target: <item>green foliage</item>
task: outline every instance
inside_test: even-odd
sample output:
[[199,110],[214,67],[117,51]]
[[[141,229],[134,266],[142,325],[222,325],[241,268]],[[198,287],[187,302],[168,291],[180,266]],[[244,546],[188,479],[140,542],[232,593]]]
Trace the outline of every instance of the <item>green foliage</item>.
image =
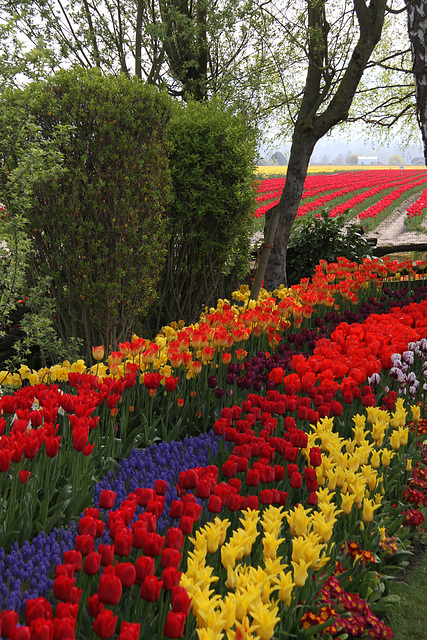
[[392,155],[389,159],[389,165],[392,166],[404,166],[404,159],[399,155]]
[[21,319],[21,327],[25,337],[7,348],[2,357],[7,359],[2,366],[13,368],[36,351],[40,364],[52,361],[56,358],[71,358],[77,354],[76,350],[63,344],[56,333],[53,324],[55,308],[48,294],[51,283],[51,276],[33,277],[29,286],[29,268],[34,255],[34,244],[28,234],[29,225],[27,217],[30,213],[34,194],[40,184],[48,180],[55,181],[66,175],[58,145],[64,142],[68,127],[59,126],[50,140],[43,140],[40,129],[32,117],[25,117],[23,110],[18,107],[13,113],[4,108],[0,115],[0,201],[8,206],[1,210],[0,221],[0,338],[5,337],[18,304],[25,303],[26,312]]
[[345,225],[345,216],[329,217],[328,210],[323,210],[318,218],[313,212],[304,216],[294,227],[291,234],[287,251],[286,267],[288,284],[297,284],[301,278],[309,277],[313,274],[315,266],[323,259],[333,263],[338,257],[342,256],[359,263],[366,257],[371,256],[371,249],[367,240],[363,235],[363,230],[360,224],[353,222]]
[[170,162],[173,190],[173,199],[167,210],[169,221],[168,230],[171,236],[161,290],[162,297],[158,317],[160,324],[175,319],[191,321],[199,315],[203,306],[230,292],[230,280],[240,278],[248,272],[250,253],[250,240],[254,224],[253,212],[255,207],[254,168],[256,147],[254,133],[245,124],[243,119],[231,114],[216,100],[203,103],[191,101],[186,105],[175,104],[170,135],[173,147]]
[[[56,308],[56,325],[60,335],[67,342],[73,337],[84,339],[88,358],[91,345],[103,343],[108,350],[116,348],[119,340],[128,338],[139,316],[145,314],[156,298],[156,287],[163,264],[167,239],[164,211],[169,192],[168,145],[165,138],[170,112],[170,102],[167,96],[133,78],[106,76],[97,70],[76,70],[60,72],[45,82],[33,83],[25,89],[3,93],[4,110],[8,115],[19,109],[36,121],[46,145],[53,140],[59,127],[68,126],[66,140],[59,146],[65,174],[56,180],[41,176],[35,187],[28,211],[29,233],[36,246],[31,269],[35,277],[52,277],[50,292]],[[17,158],[11,153],[3,167],[3,173],[18,170]]]

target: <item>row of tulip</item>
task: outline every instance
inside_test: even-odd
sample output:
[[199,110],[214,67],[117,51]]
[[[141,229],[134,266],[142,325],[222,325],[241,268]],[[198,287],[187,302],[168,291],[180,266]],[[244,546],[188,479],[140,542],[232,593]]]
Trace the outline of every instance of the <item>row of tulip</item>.
[[[110,354],[107,366],[102,362],[103,348],[93,350],[98,363],[86,371],[83,361],[33,373],[24,365],[18,374],[4,374],[3,379],[9,382],[33,383],[1,398],[0,438],[0,545],[9,550],[15,539],[21,544],[39,531],[50,532],[55,526],[67,524],[74,514],[90,504],[92,479],[99,479],[114,466],[116,457],[126,458],[134,444],[146,446],[159,437],[166,441],[206,431],[211,425],[211,416],[223,406],[230,406],[236,398],[269,386],[268,373],[277,365],[289,371],[301,367],[292,345],[312,349],[319,337],[327,334],[341,320],[358,320],[375,310],[385,311],[384,304],[371,297],[361,306],[362,314],[324,312],[339,304],[340,309],[380,286],[381,280],[399,269],[413,269],[411,264],[368,262],[362,265],[341,261],[335,265],[319,265],[312,284],[304,282],[290,290],[279,288],[276,301],[266,295],[255,305],[248,300],[248,290],[243,288],[234,294],[243,306],[232,306],[224,300],[195,327],[168,327],[152,342],[138,338],[120,346],[121,351]],[[398,343],[383,344],[380,359],[370,353],[369,375],[383,365],[391,367],[390,354],[403,348],[414,336],[397,326]],[[315,421],[329,407],[320,402],[321,385],[312,403],[302,406],[298,396],[290,402],[300,419]],[[415,297],[401,296],[399,292],[387,298],[389,304],[406,304],[424,293],[421,288],[414,291]],[[335,372],[342,377],[350,371],[331,346]],[[255,355],[264,345],[278,349],[268,357]],[[318,367],[318,356],[311,356],[304,366]],[[291,330],[304,322],[313,328],[303,327],[296,336]],[[345,401],[351,394],[351,389],[341,390]],[[48,385],[42,382],[50,378],[55,383]],[[331,393],[334,401],[337,386]],[[248,351],[240,348],[243,341]],[[364,357],[355,350],[355,357]]]
[[[396,351],[403,348],[406,352],[406,342],[415,342],[425,331],[426,304],[417,306],[413,305],[407,308],[404,307],[401,312],[393,311],[389,316],[383,316],[381,331],[377,340],[372,339],[378,332],[378,322],[370,318],[368,323],[361,324],[361,323],[350,328],[353,330],[341,326],[333,332],[329,340],[316,340],[312,335],[308,342],[314,342],[316,344],[313,355],[308,357],[290,353],[290,357],[286,359],[286,369],[288,370],[288,360],[290,366],[289,368],[294,370],[294,374],[285,376],[285,370],[279,366],[281,363],[280,359],[273,360],[275,354],[264,355],[265,357],[261,358],[259,353],[256,357],[261,362],[252,362],[257,367],[264,365],[262,369],[270,372],[262,375],[267,375],[267,379],[262,379],[258,381],[261,383],[260,391],[267,392],[267,397],[257,396],[255,394],[250,394],[250,388],[246,388],[246,394],[244,390],[245,385],[243,384],[240,386],[237,383],[237,372],[229,369],[229,365],[238,366],[242,372],[242,365],[244,361],[244,367],[249,360],[225,363],[222,359],[215,362],[210,351],[208,359],[205,359],[204,372],[206,372],[206,380],[196,376],[188,376],[189,371],[185,369],[181,373],[185,373],[185,380],[187,381],[191,390],[191,385],[194,380],[202,381],[200,392],[205,385],[207,388],[214,390],[213,396],[218,400],[221,400],[224,404],[221,414],[222,414],[215,427],[218,435],[223,428],[226,439],[231,442],[234,437],[233,432],[235,433],[238,428],[239,438],[241,435],[249,438],[261,438],[263,445],[269,443],[273,437],[272,441],[275,444],[273,456],[277,456],[273,469],[275,476],[269,480],[277,484],[280,487],[280,482],[287,483],[286,487],[289,491],[285,492],[284,488],[277,488],[277,486],[271,489],[260,490],[259,495],[250,494],[242,495],[241,484],[238,491],[223,489],[228,494],[226,495],[224,493],[221,500],[221,494],[215,493],[218,486],[220,486],[222,483],[218,477],[205,479],[204,474],[200,480],[206,480],[203,484],[204,490],[202,486],[199,487],[198,493],[210,491],[208,495],[205,495],[205,500],[207,503],[204,513],[215,512],[220,506],[218,500],[211,500],[214,494],[218,498],[219,497],[221,501],[221,512],[223,509],[230,509],[233,513],[237,509],[249,506],[248,501],[251,500],[253,507],[260,504],[268,504],[268,500],[275,501],[276,506],[281,506],[281,501],[286,503],[288,507],[292,505],[292,494],[290,498],[289,495],[293,491],[308,490],[308,482],[319,482],[316,471],[316,480],[312,473],[307,473],[317,466],[313,465],[308,454],[308,458],[304,464],[300,454],[298,459],[298,448],[307,448],[308,441],[305,441],[305,434],[300,427],[307,428],[307,420],[315,421],[321,418],[321,414],[326,418],[331,413],[339,417],[344,425],[346,422],[344,417],[346,412],[344,409],[346,404],[353,413],[356,405],[349,404],[360,400],[364,406],[372,406],[372,402],[375,403],[375,394],[373,392],[373,387],[378,387],[376,378],[370,381],[372,384],[364,385],[359,398],[357,393],[353,393],[357,387],[360,392],[360,385],[365,381],[368,374],[372,377],[381,373],[381,365],[391,366],[393,363],[391,357],[393,354],[388,351]],[[126,402],[127,393],[132,393],[134,389],[145,389],[147,398],[145,399],[154,404],[156,397],[160,397],[158,390],[162,388],[160,385],[160,379],[165,380],[164,374],[158,374],[157,378],[153,379],[154,370],[147,371],[145,368],[148,365],[152,367],[153,363],[135,362],[137,356],[142,354],[136,352],[131,355],[132,343],[130,345],[123,345],[123,351],[129,352],[124,354],[120,352],[122,358],[117,354],[112,358],[116,360],[115,362],[110,359],[110,370],[113,367],[113,372],[110,371],[110,376],[105,376],[101,364],[96,365],[93,373],[98,373],[98,376],[86,375],[75,371],[67,374],[68,381],[75,385],[75,390],[78,391],[78,395],[59,393],[62,396],[71,396],[71,398],[80,398],[80,393],[83,392],[84,400],[76,402],[76,400],[64,399],[65,406],[60,409],[68,411],[70,416],[74,416],[75,424],[72,427],[81,426],[75,418],[85,418],[92,420],[92,415],[95,398],[99,399],[99,394],[107,393],[101,401],[102,404],[109,397],[116,393],[115,403],[111,399],[110,402],[114,406],[107,407],[105,418],[116,418],[121,412],[124,416],[135,413],[140,416],[149,411],[149,406],[140,412],[139,409],[135,411],[135,405],[130,404],[130,397],[129,402]],[[218,475],[221,468],[224,479],[227,479],[226,483],[230,487],[237,489],[239,482],[242,482],[242,474],[246,474],[245,484],[247,487],[256,487],[257,473],[259,478],[258,482],[268,482],[267,468],[270,466],[268,462],[273,462],[266,459],[261,466],[254,464],[263,460],[264,455],[267,455],[267,450],[258,452],[254,450],[254,454],[252,450],[246,455],[244,453],[242,456],[241,451],[237,449],[238,453],[235,453],[236,449],[250,443],[234,441],[234,450],[230,457],[230,452],[222,449],[217,453],[217,463]],[[42,413],[43,422],[40,422],[39,426],[34,429],[42,434],[44,438],[56,438],[56,434],[47,434],[43,430],[46,421],[49,424],[50,421],[54,424],[55,418],[43,412],[50,409],[44,407],[45,397],[48,398],[47,404],[54,405],[55,401],[47,392],[44,395],[42,386],[40,386],[39,394],[33,394],[31,398],[31,392],[28,394],[27,390],[29,387],[24,387],[12,396],[3,396],[6,398],[6,407],[10,412],[25,411],[25,407],[18,407],[18,403],[15,407],[12,406],[14,401],[10,399],[17,395],[25,399],[27,403],[31,402],[30,407],[27,406],[27,411],[31,408],[36,397],[39,403],[39,396],[42,397],[42,408],[39,411]],[[218,309],[207,315],[205,319],[208,327],[220,327],[222,322],[225,321],[225,326],[230,326],[231,321],[230,309],[228,308],[230,305],[220,304]],[[209,376],[208,371],[216,373],[223,366],[225,375],[235,376],[233,380],[229,379],[228,390],[234,393],[223,393],[223,396],[219,399],[215,393],[218,387],[213,385],[213,381],[211,381],[212,387],[209,386],[208,379],[218,376]],[[181,498],[181,503],[184,503],[184,509],[179,516],[179,524],[182,524],[181,531],[184,523],[189,523],[187,519],[181,523],[183,516],[188,516],[188,513],[183,513],[186,508],[193,512],[196,510],[196,516],[199,510],[198,507],[187,506],[185,498],[190,488],[185,489],[186,493],[182,495],[177,495],[176,498]],[[1,437],[6,442],[14,428],[16,420],[25,420],[25,416],[20,417],[17,414],[13,422],[10,418],[6,419],[4,427],[6,433]],[[125,372],[125,366],[128,366],[116,361],[125,359],[129,364],[138,364],[138,372],[127,372],[123,380],[120,380],[120,367],[123,367],[123,372]],[[161,514],[160,503],[163,503],[161,499],[158,501],[156,495],[150,494],[149,499],[157,503],[157,506],[151,505],[148,513],[153,513],[158,518]],[[179,350],[179,345],[173,345],[173,349],[178,348],[178,352],[187,353],[189,350],[189,334],[180,335],[180,339],[182,340],[181,347]],[[399,444],[399,448],[404,446],[405,434],[399,430],[402,425],[398,426],[396,433],[400,435],[394,437],[392,446],[393,452],[395,449],[393,448]],[[335,274],[347,272],[354,274],[357,271],[360,276],[360,270],[355,270],[349,263],[341,263],[335,271]],[[96,633],[105,633],[101,622],[104,618],[114,619],[115,616],[105,613],[94,628]],[[155,617],[156,633],[161,635],[163,630],[163,621],[156,612]],[[247,397],[247,400],[242,401],[241,410],[239,415],[239,405],[235,404],[230,408],[227,404],[227,398],[230,402],[232,398],[235,403],[239,393],[241,398]],[[231,625],[226,634],[238,633],[238,625],[246,625],[248,621],[243,621],[243,618],[237,620],[234,631]],[[360,366],[351,366],[356,363],[356,360],[352,363],[348,353],[357,354],[362,358],[362,364]],[[299,296],[310,293],[308,284],[303,283],[300,289],[295,290]],[[284,443],[280,444],[282,438],[274,435],[275,429],[279,428],[279,433],[283,431],[283,426],[287,429],[285,435],[289,434],[288,438],[283,438]],[[117,424],[117,429],[121,429],[121,421],[113,424],[109,435],[107,434],[106,439],[117,441],[116,438],[110,436],[112,431],[114,436],[114,430]],[[181,613],[172,609],[169,611],[169,604],[164,605],[167,607],[162,611],[172,619],[174,618],[174,625],[172,625],[175,628],[176,621],[174,616],[169,616],[169,613]],[[198,496],[196,491],[194,499],[187,498],[189,505],[200,504],[197,502],[202,500],[202,496]],[[104,417],[87,428],[92,434],[97,432],[99,425],[97,426],[97,422],[104,422]],[[233,460],[233,455],[238,458],[246,458],[248,462],[247,469],[239,468],[238,465],[247,464],[245,462]],[[23,480],[27,480],[26,483],[20,480],[22,487],[29,486],[34,477],[29,477],[29,472]],[[170,337],[176,338],[179,332],[171,327],[172,331],[166,329],[165,334],[170,333]],[[285,392],[273,398],[272,393],[277,391],[277,387],[283,387]],[[344,375],[345,383],[342,387],[343,379],[340,386],[334,389],[336,382],[335,378],[342,379]],[[23,425],[18,423],[17,433],[23,433],[29,425],[28,421],[26,427],[21,429]],[[375,358],[368,358],[371,345],[374,345]],[[164,391],[167,398],[170,398],[177,388]],[[222,346],[210,347],[212,349],[225,352],[226,344]],[[329,269],[321,264],[319,271],[321,271],[324,266],[329,275],[334,273],[334,269]],[[292,298],[292,304],[295,305],[295,309],[302,309],[301,303],[296,304],[295,298]],[[167,350],[169,351],[170,343],[175,340],[167,340],[165,335],[162,337],[166,340],[164,346],[168,345]],[[301,609],[299,608],[293,624],[300,619]],[[39,627],[44,625],[52,629],[52,634],[55,626],[53,622],[52,625],[40,623]],[[271,360],[273,367],[266,367],[264,363]],[[307,504],[311,494],[316,493],[314,489],[307,494]],[[415,351],[423,351],[423,344],[416,347]],[[225,334],[221,336],[218,334],[216,339],[226,340]],[[144,342],[142,353],[150,347]],[[392,397],[390,397],[390,392],[386,398],[386,401],[392,403]],[[394,336],[400,334],[399,341],[393,342]],[[141,385],[136,384],[136,375],[142,381]],[[18,633],[30,633],[30,635],[34,632],[26,630],[24,626],[23,631]],[[296,443],[291,439],[302,438],[298,447],[298,442]],[[263,335],[260,331],[258,336],[254,336],[254,338],[262,339]],[[331,367],[330,360],[336,365],[335,372]],[[223,462],[221,467],[221,455],[225,456],[225,462]],[[278,304],[286,300],[289,296],[284,296]],[[32,619],[29,618],[30,623],[25,626],[31,628]],[[89,442],[83,443],[83,438],[80,443],[83,444],[83,449]],[[84,612],[82,615],[82,623],[86,620]],[[328,484],[331,482],[332,487],[333,480],[330,481],[328,476],[326,476]],[[256,622],[253,630],[259,632],[260,629],[256,627]],[[399,416],[393,416],[393,420],[400,420]],[[208,476],[212,471],[213,475],[216,473],[211,469],[207,472]],[[404,267],[398,265],[394,265],[398,270]],[[232,424],[225,425],[224,420],[228,422],[231,420]],[[303,316],[296,314],[296,321]],[[367,502],[367,509],[374,506]],[[248,415],[242,420],[242,412]],[[74,597],[78,597],[78,591],[74,591]],[[205,349],[202,345],[198,345],[199,350]],[[101,354],[95,350],[95,355],[99,357]],[[399,407],[397,413],[402,413],[402,408]],[[196,522],[200,521],[200,513],[199,518],[193,518]],[[365,276],[368,273],[372,274],[373,271],[365,271]],[[258,430],[256,435],[254,428],[256,424]],[[180,507],[175,505],[178,515]],[[91,562],[98,559],[93,555]],[[87,458],[90,458],[92,452],[88,452]],[[390,465],[387,466],[387,458],[384,461],[387,469]],[[296,336],[301,334],[288,334],[293,335],[294,341]],[[117,385],[123,384],[121,391]],[[252,458],[260,458],[260,460],[253,461]],[[388,334],[384,327],[388,325]],[[141,371],[141,364],[144,366],[144,371]],[[211,508],[208,507],[210,500],[212,503]],[[349,394],[346,401],[344,394]],[[272,414],[277,415],[277,418],[272,418]],[[291,460],[288,460],[286,455],[291,456]],[[96,619],[103,612],[99,611]],[[28,372],[22,371],[24,377]],[[261,498],[261,491],[267,491],[267,493],[263,493]],[[71,402],[74,402],[74,407],[71,408]],[[214,490],[214,479],[217,484]],[[45,391],[49,390],[51,387],[44,388]],[[253,465],[249,468],[249,460]],[[87,516],[93,512],[90,511],[86,513]],[[369,277],[366,277],[365,282],[369,281]],[[269,305],[264,306],[264,312]],[[289,493],[285,499],[284,493]],[[182,616],[177,616],[183,622]],[[128,541],[131,533],[127,534]],[[167,567],[162,566],[163,572]],[[366,340],[365,348],[362,344]],[[314,496],[311,497],[312,502],[314,502]],[[148,501],[146,505],[138,505],[148,507]],[[157,578],[157,585],[161,577]],[[71,581],[74,577],[68,576]],[[295,458],[295,449],[297,450],[297,454]],[[182,368],[182,363],[177,368]],[[389,272],[385,266],[387,275]],[[287,306],[289,304],[289,300],[286,301]],[[285,349],[282,355],[288,351]],[[184,376],[181,376],[181,381],[184,379]],[[334,395],[338,393],[338,399]],[[244,402],[250,402],[244,406]],[[298,469],[290,465],[296,465]],[[98,532],[101,534],[101,526]],[[70,602],[74,605],[78,602]],[[65,630],[57,633],[65,633]],[[205,637],[199,633],[199,637]],[[243,503],[242,498],[247,501]],[[131,524],[129,521],[125,526]],[[212,408],[209,413],[212,415]],[[270,418],[265,417],[266,413]],[[247,416],[254,416],[252,419]],[[6,476],[10,471],[5,472]],[[99,548],[96,552],[99,555]],[[253,621],[254,619],[251,612],[251,616]],[[374,270],[378,271],[378,266]],[[201,336],[196,336],[196,340]],[[316,352],[318,346],[320,350]],[[166,380],[172,376],[167,376]],[[70,434],[74,444],[74,439]],[[280,475],[276,478],[276,473]],[[283,478],[279,476],[283,473]],[[123,607],[119,607],[121,612]],[[309,623],[304,619],[304,623]],[[72,622],[67,625],[72,626]],[[235,352],[237,357],[238,350]],[[273,491],[280,492],[275,494]],[[272,342],[269,345],[274,346]],[[3,411],[6,409],[3,405]],[[285,412],[288,416],[285,418]],[[100,635],[100,637],[109,637]],[[180,636],[171,636],[171,637],[180,637]],[[306,612],[308,617],[309,611]],[[240,295],[244,295],[242,291]],[[163,365],[163,366],[171,366],[171,365]],[[7,403],[11,404],[7,407]],[[323,325],[318,326],[318,329]],[[299,383],[300,388],[297,388]],[[95,406],[98,406],[95,401]],[[264,403],[269,403],[264,406]],[[46,447],[46,442],[43,440]],[[315,450],[316,446],[312,447]],[[301,462],[301,467],[298,466]],[[142,547],[145,556],[144,548]],[[284,458],[286,466],[283,461]],[[133,493],[139,494],[135,491]],[[71,598],[71,591],[69,597]],[[69,636],[62,636],[62,637],[69,637]],[[79,408],[76,410],[77,405]],[[136,345],[133,348],[136,349]],[[161,348],[157,350],[159,352]],[[299,485],[301,479],[301,485]]]
[[[302,196],[302,200],[310,198],[310,202],[301,205],[298,210],[297,217],[303,216],[307,213],[323,207],[328,203],[338,200],[344,200],[334,205],[330,212],[331,216],[339,215],[348,210],[354,208],[359,209],[358,218],[363,219],[370,217],[375,217],[394,201],[400,198],[405,191],[419,188],[427,179],[425,173],[418,170],[403,173],[396,171],[368,172],[361,174],[357,172],[328,176],[326,182],[324,175],[322,182],[318,176],[307,178],[306,187]],[[256,217],[262,217],[268,209],[278,203],[284,184],[284,179],[271,179],[264,181],[259,187],[261,194],[257,199],[260,205],[255,212]],[[385,198],[391,198],[391,200],[385,200],[379,210],[375,209],[376,203],[370,206],[366,205],[373,199],[377,200],[381,192],[387,192]],[[347,194],[354,194],[349,199]],[[365,215],[365,208],[370,212]],[[261,204],[267,200],[269,204]],[[322,197],[315,197],[320,193]]]

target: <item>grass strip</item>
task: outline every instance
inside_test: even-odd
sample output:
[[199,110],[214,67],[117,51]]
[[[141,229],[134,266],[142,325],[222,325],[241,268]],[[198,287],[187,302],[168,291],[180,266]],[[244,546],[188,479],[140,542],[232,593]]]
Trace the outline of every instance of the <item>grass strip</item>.
[[387,612],[387,622],[393,630],[395,635],[395,640],[426,640],[427,636],[427,551],[425,547],[420,552],[420,561],[416,555],[403,574],[390,585],[390,593],[399,596],[400,602],[393,604]]

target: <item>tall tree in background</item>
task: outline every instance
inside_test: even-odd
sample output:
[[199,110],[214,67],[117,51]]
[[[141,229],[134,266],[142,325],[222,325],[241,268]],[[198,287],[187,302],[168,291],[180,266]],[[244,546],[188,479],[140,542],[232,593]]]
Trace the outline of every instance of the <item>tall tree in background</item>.
[[201,101],[214,94],[222,95],[229,104],[234,100],[234,93],[238,93],[237,102],[245,101],[245,111],[250,103],[257,104],[256,88],[266,75],[273,36],[270,27],[275,19],[249,0],[0,0],[0,32],[3,50],[0,54],[0,86],[27,80],[39,79],[63,67],[78,66],[85,68],[97,67],[108,73],[123,73],[129,76],[135,75],[147,83],[167,88],[172,95],[186,99],[190,96]]
[[300,37],[300,45],[307,57],[307,67],[305,84],[298,100],[285,186],[278,204],[271,210],[266,222],[264,249],[252,294],[256,296],[256,290],[260,286],[265,267],[265,285],[269,290],[286,281],[286,252],[291,229],[299,207],[309,163],[315,144],[337,124],[345,120],[349,112],[357,88],[375,47],[380,39],[386,11],[386,0],[355,0],[339,5],[322,0],[306,0],[304,11],[299,14],[300,26],[298,34],[292,35],[296,43]]
[[415,90],[418,122],[421,130],[424,148],[424,157],[427,165],[427,4],[425,0],[405,0],[407,11],[408,32],[411,44],[413,63],[413,72],[415,80]]

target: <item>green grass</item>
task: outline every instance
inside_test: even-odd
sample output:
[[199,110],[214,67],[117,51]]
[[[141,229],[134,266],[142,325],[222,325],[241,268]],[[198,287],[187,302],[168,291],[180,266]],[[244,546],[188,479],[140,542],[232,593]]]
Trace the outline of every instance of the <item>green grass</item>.
[[391,606],[387,614],[387,624],[393,628],[395,640],[427,640],[427,552],[425,548],[421,556],[420,562],[404,574],[403,579],[394,581],[390,586],[390,590],[391,594],[399,596],[400,602]]

